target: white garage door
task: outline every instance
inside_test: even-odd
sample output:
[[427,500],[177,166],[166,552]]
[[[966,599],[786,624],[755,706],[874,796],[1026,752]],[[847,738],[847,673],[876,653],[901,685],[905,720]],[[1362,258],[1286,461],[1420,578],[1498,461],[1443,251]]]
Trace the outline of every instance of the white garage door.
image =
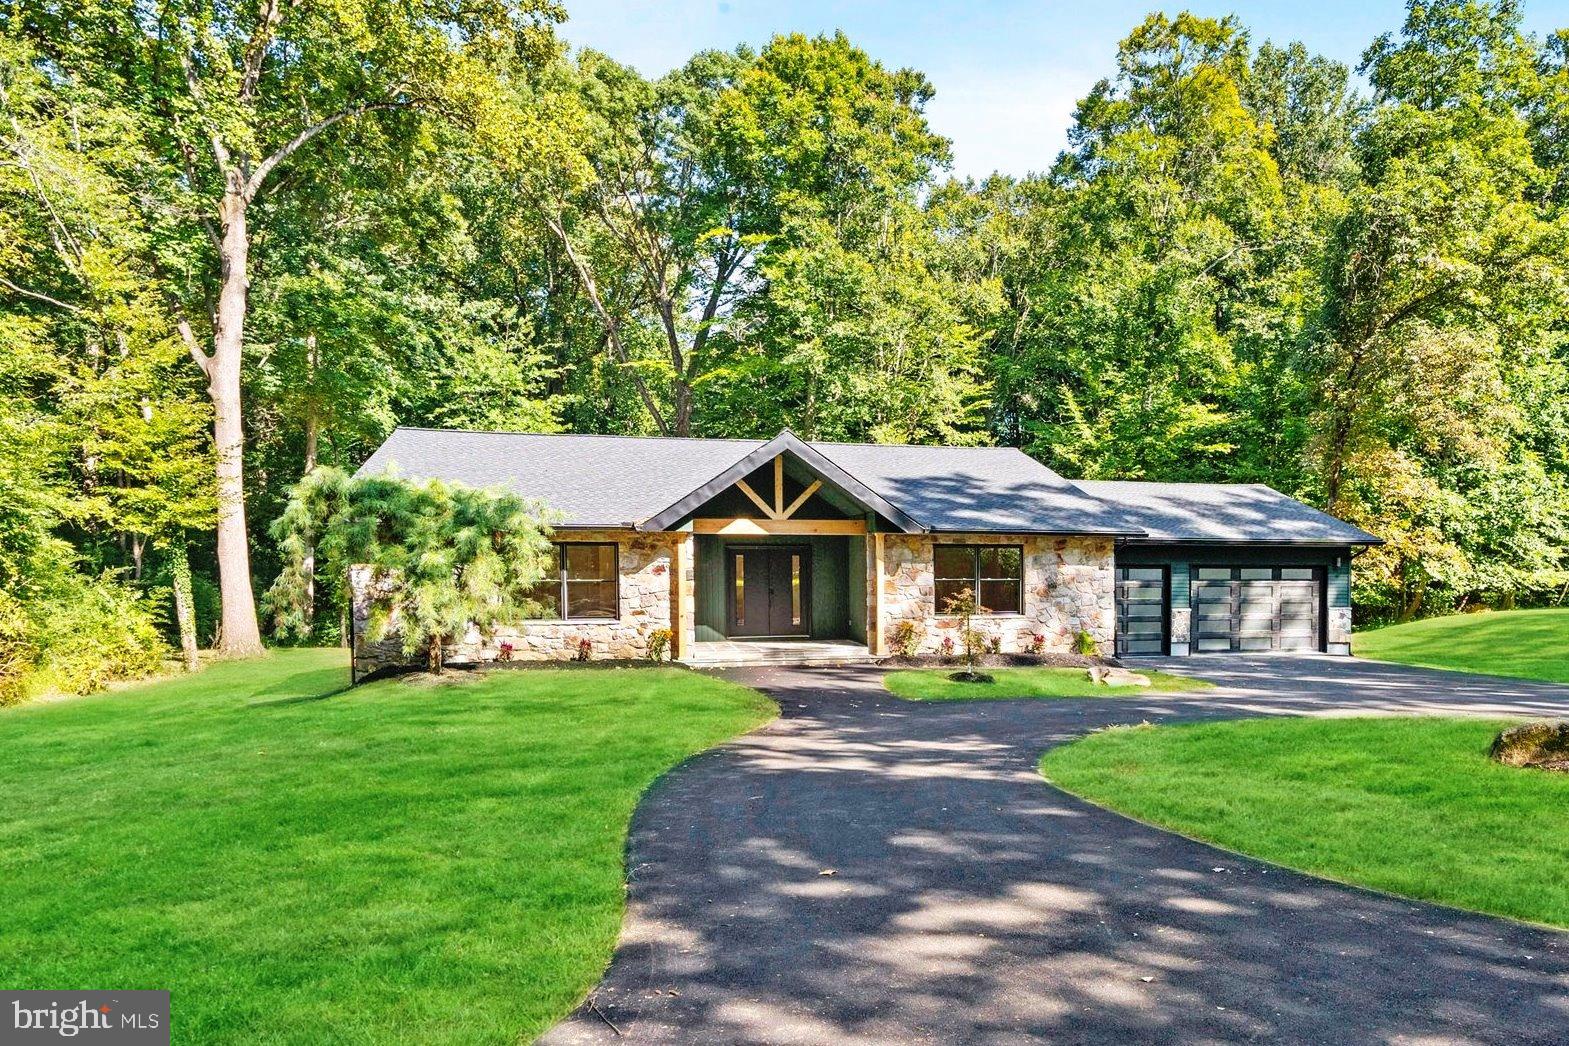
[[1321,612],[1324,588],[1324,568],[1310,567],[1200,566],[1192,571],[1193,650],[1197,653],[1224,652],[1315,651],[1320,649]]

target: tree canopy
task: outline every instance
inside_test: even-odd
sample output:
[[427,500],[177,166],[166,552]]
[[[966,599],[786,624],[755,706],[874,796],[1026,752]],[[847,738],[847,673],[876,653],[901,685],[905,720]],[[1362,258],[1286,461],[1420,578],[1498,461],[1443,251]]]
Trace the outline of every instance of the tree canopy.
[[311,548],[280,548],[269,532],[296,484],[322,467],[353,468],[395,424],[695,436],[769,436],[785,425],[813,439],[1017,445],[1069,476],[1261,482],[1340,514],[1389,540],[1358,561],[1358,613],[1376,618],[1564,598],[1569,571],[1569,32],[1525,34],[1515,0],[1410,2],[1403,22],[1370,42],[1357,72],[1291,42],[1255,41],[1241,19],[1155,14],[1133,27],[1075,111],[1067,150],[1042,174],[959,182],[946,174],[951,148],[925,116],[939,83],[884,63],[839,33],[705,52],[653,79],[598,53],[565,49],[553,27],[571,12],[548,0],[310,5],[173,0],[137,5],[0,1],[0,336],[10,353],[0,384],[0,584],[32,672],[49,660],[38,640],[83,584],[123,602],[143,641],[188,619],[188,638],[243,652],[259,641],[254,596],[291,563],[321,577],[286,633],[336,639],[342,586]]

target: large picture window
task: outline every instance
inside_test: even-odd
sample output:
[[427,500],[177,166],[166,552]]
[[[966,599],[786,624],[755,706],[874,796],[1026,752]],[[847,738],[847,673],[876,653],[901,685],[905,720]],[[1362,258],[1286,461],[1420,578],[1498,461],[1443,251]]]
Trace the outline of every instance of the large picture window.
[[934,603],[938,613],[944,613],[949,599],[968,587],[974,594],[979,604],[989,613],[1022,613],[1022,547],[1002,545],[940,545],[934,547],[935,584]]
[[547,577],[535,587],[532,596],[542,606],[541,617],[547,619],[578,620],[614,620],[619,617],[618,596],[618,547],[613,543],[572,542],[555,544],[555,561]]

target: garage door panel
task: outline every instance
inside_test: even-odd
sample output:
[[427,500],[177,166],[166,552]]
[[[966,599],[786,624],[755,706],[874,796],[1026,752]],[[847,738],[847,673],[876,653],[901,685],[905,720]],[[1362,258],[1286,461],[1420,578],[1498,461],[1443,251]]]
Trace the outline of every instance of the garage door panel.
[[1194,568],[1191,590],[1193,610],[1193,648],[1199,652],[1229,652],[1258,653],[1278,650],[1307,651],[1318,649],[1321,624],[1320,611],[1325,582],[1322,569],[1309,567],[1212,566]]
[[1167,650],[1167,575],[1164,567],[1119,567],[1116,571],[1116,604],[1117,622],[1115,650],[1118,655],[1161,654]]

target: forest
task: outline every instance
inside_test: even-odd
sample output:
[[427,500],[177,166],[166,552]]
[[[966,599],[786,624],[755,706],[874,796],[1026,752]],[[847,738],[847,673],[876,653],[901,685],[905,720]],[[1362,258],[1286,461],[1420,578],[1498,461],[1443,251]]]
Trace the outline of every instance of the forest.
[[1263,482],[1369,529],[1388,542],[1357,558],[1358,623],[1565,600],[1569,576],[1569,32],[1525,34],[1515,0],[1415,0],[1352,68],[1288,42],[1257,41],[1240,19],[1153,14],[1130,30],[1076,110],[1066,151],[1036,175],[959,181],[949,175],[950,145],[925,119],[937,86],[917,70],[887,67],[844,36],[779,35],[762,46],[701,53],[657,80],[560,38],[569,9],[549,0],[246,0],[0,0],[0,616],[0,702],[46,690],[79,691],[154,671],[177,652],[254,653],[266,642],[340,642],[343,578],[321,575],[303,612],[267,597],[284,564],[274,526],[298,481],[324,465],[353,469],[395,425],[764,438],[787,426],[809,440],[1016,445],[1068,477]]

